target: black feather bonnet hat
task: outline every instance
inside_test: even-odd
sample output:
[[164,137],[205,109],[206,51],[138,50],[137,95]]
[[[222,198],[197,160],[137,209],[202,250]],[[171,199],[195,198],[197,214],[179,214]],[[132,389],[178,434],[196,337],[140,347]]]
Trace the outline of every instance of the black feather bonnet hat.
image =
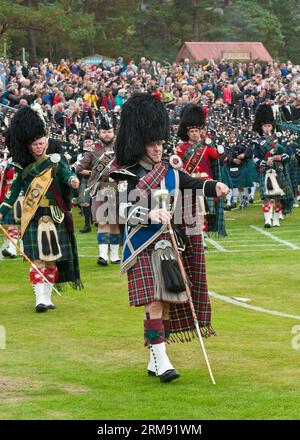
[[119,165],[124,165],[136,163],[145,153],[145,149],[146,145],[152,142],[160,140],[168,140],[169,134],[169,120],[167,112],[162,102],[150,94],[142,93],[135,93],[128,99],[122,108],[120,120],[120,124],[115,144],[116,160]]
[[45,120],[38,110],[33,109],[29,106],[24,106],[17,111],[12,118],[6,137],[6,143],[12,157],[13,161],[19,164],[24,168],[35,161],[28,148],[34,141],[47,135],[47,130]]
[[189,139],[187,131],[192,128],[202,128],[206,125],[205,116],[202,108],[194,104],[190,104],[183,108],[181,115],[179,123],[178,131],[178,135],[181,140],[186,141],[190,140]]
[[108,117],[104,117],[102,116],[100,120],[99,129],[102,130],[109,130],[113,128],[113,124],[112,123]]
[[253,130],[257,132],[261,135],[262,135],[262,125],[265,124],[272,124],[274,127],[274,114],[272,108],[272,106],[268,104],[261,104],[257,109],[256,113],[255,114],[255,119],[253,125]]

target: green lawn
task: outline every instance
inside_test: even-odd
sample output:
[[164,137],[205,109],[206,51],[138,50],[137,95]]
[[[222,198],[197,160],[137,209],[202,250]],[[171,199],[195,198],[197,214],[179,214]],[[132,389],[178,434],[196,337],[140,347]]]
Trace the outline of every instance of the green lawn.
[[[292,326],[300,325],[300,321],[253,311],[213,299],[213,323],[218,335],[205,342],[217,386],[212,385],[197,340],[189,344],[174,344],[168,347],[170,358],[182,375],[179,380],[169,384],[160,384],[159,379],[146,376],[148,353],[143,346],[143,310],[128,308],[126,277],[120,277],[118,267],[112,266],[103,268],[96,265],[97,250],[96,230],[92,233],[78,235],[84,291],[77,293],[70,289],[60,297],[53,296],[58,309],[42,314],[34,313],[34,297],[28,279],[28,264],[18,260],[0,262],[0,324],[6,328],[6,349],[0,350],[0,419],[249,419],[299,419],[300,393],[299,369],[300,351],[292,348]],[[228,252],[220,252],[211,243],[207,252],[207,265],[209,289],[222,295],[251,298],[251,305],[300,316],[300,252],[289,247],[288,242],[300,247],[299,209],[285,219],[281,228],[267,230],[274,236],[284,241],[275,241],[249,226],[254,225],[263,228],[261,206],[256,205],[245,210],[226,213],[229,237],[217,242]],[[83,219],[76,218],[78,227]]]

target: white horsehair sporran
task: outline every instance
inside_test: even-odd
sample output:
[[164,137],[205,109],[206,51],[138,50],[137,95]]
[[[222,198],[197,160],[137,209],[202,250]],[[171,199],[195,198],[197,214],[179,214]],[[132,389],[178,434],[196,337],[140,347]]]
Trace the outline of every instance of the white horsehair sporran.
[[40,259],[44,261],[54,261],[62,257],[61,249],[59,243],[58,236],[55,224],[52,218],[49,215],[45,215],[40,218],[38,222],[37,237],[39,253]]

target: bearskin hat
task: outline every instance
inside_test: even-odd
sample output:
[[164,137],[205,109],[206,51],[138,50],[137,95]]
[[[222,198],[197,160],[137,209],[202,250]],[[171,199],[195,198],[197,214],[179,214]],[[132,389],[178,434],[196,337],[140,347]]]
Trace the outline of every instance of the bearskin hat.
[[189,139],[187,132],[191,128],[202,128],[206,125],[205,116],[202,108],[196,105],[192,104],[188,104],[182,111],[179,123],[178,135],[182,141],[188,141]]
[[47,130],[45,121],[37,110],[35,110],[28,106],[24,106],[18,110],[12,118],[6,137],[6,144],[11,154],[13,161],[19,163],[23,168],[34,162],[35,160],[31,154],[28,147],[36,140],[47,135]]
[[261,135],[262,133],[262,124],[270,124],[274,125],[274,115],[273,110],[271,105],[267,104],[261,104],[257,109],[255,115],[255,119],[253,125],[253,130],[257,132]]
[[88,131],[90,132],[86,132],[84,136],[84,140],[94,140],[94,136],[93,136],[92,132]]
[[102,130],[109,130],[113,128],[113,126],[111,122],[108,117],[106,117],[102,116],[100,120],[99,129]]
[[128,99],[122,108],[120,120],[120,124],[115,145],[116,159],[119,165],[123,165],[132,164],[138,161],[138,159],[144,155],[146,145],[152,142],[160,140],[168,140],[169,134],[169,120],[167,112],[163,104],[156,98],[149,94],[143,93],[135,93]]
[[75,124],[73,123],[72,122],[68,128],[67,126],[67,135],[74,134],[78,135],[78,133],[79,135],[78,130]]

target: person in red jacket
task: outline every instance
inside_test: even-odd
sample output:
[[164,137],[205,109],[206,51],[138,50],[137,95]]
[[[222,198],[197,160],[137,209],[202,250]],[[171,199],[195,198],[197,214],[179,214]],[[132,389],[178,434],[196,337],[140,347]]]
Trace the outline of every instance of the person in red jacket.
[[[19,235],[15,217],[15,211],[13,206],[2,220],[2,224],[6,225],[8,233],[12,241],[7,241],[2,247],[2,256],[10,258],[17,258],[17,250],[14,244],[17,242]],[[10,161],[7,158],[6,150],[4,150],[4,154],[2,158],[0,158],[0,205],[10,190],[13,181],[14,175],[14,168]]]
[[110,89],[108,87],[105,91],[105,94],[102,99],[102,104],[106,109],[107,112],[113,110],[116,105],[115,100]]
[[[177,153],[182,161],[184,170],[193,177],[202,180],[212,180],[216,179],[221,180],[219,163],[218,159],[222,158],[224,154],[224,148],[222,145],[214,146],[212,139],[206,134],[205,119],[203,109],[196,105],[191,104],[185,107],[179,124],[178,135],[180,139],[185,142],[179,144],[177,148]],[[224,221],[223,200],[219,199],[215,200],[207,197],[206,201],[207,221],[205,223],[205,231],[214,232],[221,236],[226,235]]]

